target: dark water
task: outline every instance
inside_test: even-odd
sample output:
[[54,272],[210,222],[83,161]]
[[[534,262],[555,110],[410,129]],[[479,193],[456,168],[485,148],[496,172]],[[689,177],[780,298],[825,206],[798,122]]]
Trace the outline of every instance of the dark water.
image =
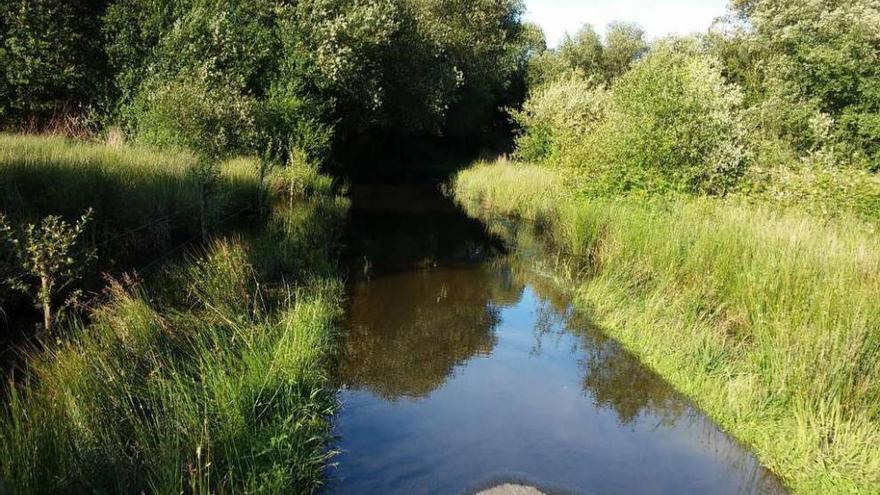
[[620,494],[772,494],[785,492],[775,477],[653,373],[642,366],[588,320],[573,313],[566,297],[534,271],[535,254],[506,253],[502,241],[486,234],[482,225],[466,217],[432,190],[373,189],[356,192],[348,242],[352,281],[347,336],[338,370],[342,404],[335,430],[341,452],[327,492],[345,494],[467,494],[500,482],[513,481],[535,485],[549,493]]

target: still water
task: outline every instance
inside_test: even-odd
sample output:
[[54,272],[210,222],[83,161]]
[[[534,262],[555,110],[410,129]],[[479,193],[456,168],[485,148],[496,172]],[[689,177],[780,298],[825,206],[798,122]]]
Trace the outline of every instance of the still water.
[[784,494],[783,486],[756,459],[586,318],[571,311],[568,298],[534,270],[540,255],[520,247],[507,246],[431,189],[375,188],[356,190],[348,239],[349,263],[352,268],[347,333],[337,370],[342,408],[336,420],[338,466],[330,470],[329,494],[468,494],[505,481],[537,486],[547,493],[608,494]]

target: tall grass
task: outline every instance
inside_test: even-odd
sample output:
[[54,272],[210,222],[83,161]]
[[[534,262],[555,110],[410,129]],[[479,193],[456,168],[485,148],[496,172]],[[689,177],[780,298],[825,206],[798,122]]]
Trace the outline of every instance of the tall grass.
[[[205,174],[206,165],[187,153],[162,153],[139,147],[113,146],[69,140],[57,137],[23,136],[0,134],[0,209],[14,224],[37,223],[46,215],[59,215],[69,220],[78,218],[90,208],[94,213],[81,242],[82,247],[97,252],[96,262],[90,265],[78,287],[98,291],[103,284],[101,274],[107,272],[117,274],[134,269],[157,265],[155,261],[191,242],[202,240],[204,234],[228,233],[233,227],[244,226],[243,214],[256,212],[260,207],[262,182],[260,161],[252,158],[236,158],[216,165],[216,174]],[[12,312],[24,302],[10,295],[0,280],[0,304]],[[0,246],[0,272],[8,271],[10,276],[18,271],[15,266],[4,269],[5,246]]]
[[32,359],[25,388],[13,387],[0,435],[4,456],[0,465],[5,487],[15,493],[97,492],[208,493],[313,491],[321,478],[328,430],[326,416],[334,409],[334,394],[326,384],[325,362],[333,342],[333,328],[339,290],[336,286],[313,286],[292,295],[277,314],[265,314],[256,298],[255,281],[242,246],[234,242],[219,242],[183,272],[190,282],[184,287],[197,307],[185,312],[154,307],[143,293],[116,286],[109,302],[94,315],[94,324],[76,331],[76,339]]
[[[329,383],[327,369],[336,340],[335,325],[340,309],[342,292],[334,262],[340,222],[347,206],[344,200],[330,196],[316,196],[272,209],[264,229],[252,229],[239,236],[215,239],[210,245],[143,282],[124,279],[108,288],[105,302],[91,312],[88,323],[73,325],[64,340],[29,355],[23,371],[10,378],[6,387],[7,401],[0,409],[0,493],[313,493],[321,486],[325,464],[333,454],[328,448],[330,415],[336,407],[335,393]],[[302,257],[316,262],[316,268],[292,260]],[[311,239],[327,242],[317,247]]]
[[339,302],[339,285],[314,283],[295,291],[271,315],[262,305],[244,248],[236,242],[219,242],[184,271],[186,295],[197,307],[186,311],[154,307],[144,293],[116,286],[108,304],[97,312],[90,327],[76,330],[74,340],[32,359],[24,386],[13,386],[0,434],[4,457],[0,467],[6,488],[16,493],[93,492],[217,493],[242,492],[288,493],[314,491],[320,483],[328,431],[327,416],[335,407],[333,391],[326,385],[326,361],[333,344],[333,325]]
[[603,327],[715,418],[723,427],[752,447],[761,459],[798,493],[877,493],[880,489],[880,237],[872,226],[845,216],[830,222],[801,212],[720,199],[590,199],[568,194],[546,168],[504,164],[482,164],[458,174],[454,186],[455,197],[475,216],[510,215],[544,220],[541,230],[579,269],[574,275],[577,306],[591,313]]
[[[182,153],[162,153],[139,147],[113,146],[67,140],[62,138],[0,134],[0,209],[13,220],[32,221],[51,214],[75,219],[90,207],[95,211],[91,237],[95,242],[112,244],[112,252],[118,254],[124,251],[154,254],[180,240],[199,234],[204,178],[198,173],[199,163],[193,155]],[[216,225],[235,212],[256,204],[260,186],[259,164],[256,160],[241,158],[219,164],[217,184],[212,184],[206,204],[208,221]]]

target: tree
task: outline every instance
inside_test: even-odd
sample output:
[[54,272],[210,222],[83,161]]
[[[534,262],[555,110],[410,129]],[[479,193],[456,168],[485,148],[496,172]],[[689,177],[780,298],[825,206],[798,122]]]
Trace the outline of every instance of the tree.
[[105,93],[106,66],[98,22],[108,2],[101,0],[85,0],[73,2],[62,0],[8,0],[0,9],[0,115],[17,121],[32,120],[38,125],[42,125],[56,113],[84,113],[87,107],[97,105]]
[[631,23],[613,22],[608,25],[605,37],[605,44],[602,54],[602,59],[605,75],[605,81],[610,82],[627,72],[636,61],[648,51],[648,45],[645,39],[645,32],[640,26]]
[[630,69],[633,64],[648,51],[649,46],[645,39],[644,30],[636,24],[619,22],[612,22],[607,27],[604,40],[591,25],[585,25],[575,36],[565,35],[558,49],[541,51],[534,54],[530,60],[529,75],[530,86],[535,87],[560,77],[567,78],[571,72],[577,72],[582,76],[592,80],[596,84],[609,84]]
[[79,245],[86,226],[91,218],[92,210],[88,210],[75,224],[70,224],[58,216],[47,216],[38,224],[27,224],[20,232],[16,233],[5,217],[0,214],[0,241],[5,241],[10,245],[18,266],[22,271],[19,275],[8,278],[7,282],[11,287],[32,297],[36,306],[42,310],[44,331],[50,332],[58,313],[74,302],[80,292],[74,290],[61,305],[56,304],[57,298],[74,282],[78,279],[85,265],[93,256],[92,251],[82,249]]
[[589,78],[593,78],[598,81],[604,81],[605,66],[604,49],[601,38],[592,26],[587,24],[574,37],[566,35],[559,47],[559,55],[570,69],[579,71]]
[[801,106],[815,108],[816,112],[800,112],[800,118],[796,113],[790,120],[802,122],[793,128],[807,130],[811,127],[805,120],[820,118],[817,113],[829,116],[833,121],[832,135],[836,145],[851,157],[868,159],[875,170],[880,170],[880,47],[880,5],[874,0],[739,0],[733,4],[739,16],[748,20],[751,29],[748,33],[760,49],[756,57],[757,64],[762,70],[761,96],[780,99],[787,102],[803,102]]
[[[307,154],[310,160],[365,162],[370,150],[398,149],[443,136],[474,136],[490,132],[501,123],[507,125],[501,107],[519,104],[524,96],[526,59],[532,42],[521,26],[522,0],[303,0],[294,2],[271,0],[114,0],[103,19],[106,51],[115,75],[116,118],[135,139],[158,145],[185,145],[211,149],[211,155],[240,152],[258,153],[286,164],[293,149]],[[211,100],[223,102],[227,109],[209,109]],[[179,108],[183,118],[173,118]]]

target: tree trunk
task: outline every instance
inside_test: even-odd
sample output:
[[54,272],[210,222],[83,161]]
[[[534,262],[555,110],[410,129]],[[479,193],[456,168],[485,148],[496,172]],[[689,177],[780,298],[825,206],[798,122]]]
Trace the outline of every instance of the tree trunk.
[[47,333],[51,333],[52,319],[52,314],[50,294],[49,281],[48,277],[41,277],[41,301],[43,312],[43,317],[44,329]]

